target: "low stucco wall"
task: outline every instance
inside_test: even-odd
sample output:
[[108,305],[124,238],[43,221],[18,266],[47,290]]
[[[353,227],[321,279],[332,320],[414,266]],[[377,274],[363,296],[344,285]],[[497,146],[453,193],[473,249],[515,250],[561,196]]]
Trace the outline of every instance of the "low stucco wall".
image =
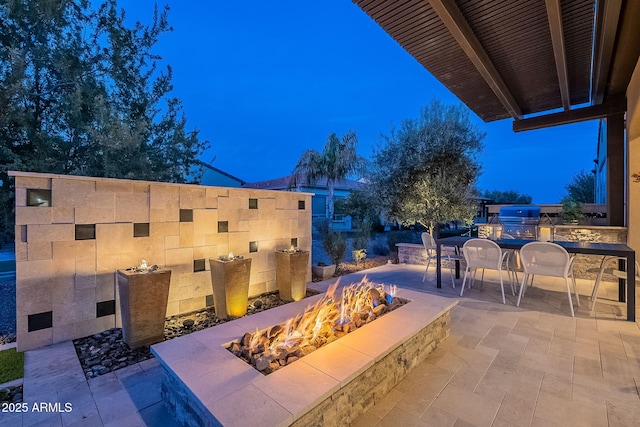
[[[230,252],[252,258],[250,296],[275,289],[275,250],[288,248],[295,242],[300,249],[311,250],[311,194],[305,193],[216,187],[16,172],[10,172],[15,177],[16,197],[16,256],[17,340],[20,351],[93,334],[120,325],[119,303],[115,277],[116,270],[139,265],[142,259],[172,270],[167,316],[198,310],[213,304],[212,290],[208,259],[226,255]],[[33,206],[33,190],[46,190],[37,196],[50,196],[38,206]],[[309,268],[307,281],[311,280]]]

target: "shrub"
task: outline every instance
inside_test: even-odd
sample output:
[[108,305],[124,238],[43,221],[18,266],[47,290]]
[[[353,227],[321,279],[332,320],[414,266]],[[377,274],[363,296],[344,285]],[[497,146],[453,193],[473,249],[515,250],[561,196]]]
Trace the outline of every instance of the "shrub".
[[320,221],[315,225],[320,235],[322,245],[324,250],[332,261],[337,267],[343,258],[346,251],[347,243],[347,238],[342,233],[332,230],[330,226],[330,222],[328,220],[324,221]]
[[371,249],[374,254],[379,255],[385,256],[389,254],[390,252],[389,247],[387,243],[386,236],[382,236],[385,238],[379,239],[375,239],[372,244],[372,248]]

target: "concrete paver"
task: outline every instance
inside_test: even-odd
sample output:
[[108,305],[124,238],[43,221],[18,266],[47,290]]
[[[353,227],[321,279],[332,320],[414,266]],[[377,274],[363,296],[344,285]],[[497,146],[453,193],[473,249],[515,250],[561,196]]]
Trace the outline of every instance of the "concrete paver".
[[[515,297],[507,293],[507,305],[502,304],[497,278],[487,272],[484,286],[476,285],[461,298],[445,276],[442,289],[436,289],[432,272],[422,283],[423,266],[389,265],[341,278],[342,284],[357,281],[365,274],[374,281],[461,300],[451,313],[451,335],[384,398],[354,422],[355,426],[509,426],[566,425],[566,419],[584,425],[621,426],[632,425],[640,418],[640,330],[637,323],[626,322],[624,304],[602,299],[597,302],[595,312],[589,312],[590,281],[581,281],[579,289],[582,295],[581,307],[576,309],[576,318],[570,317],[563,286],[538,276],[519,307],[515,307]],[[72,412],[14,414],[0,413],[0,425],[23,426],[176,426],[160,397],[162,372],[159,363],[153,359],[86,381],[71,341],[25,352],[24,401],[28,403],[72,403]],[[616,295],[616,283],[602,283],[602,295]],[[323,291],[330,282],[319,282],[311,285]]]

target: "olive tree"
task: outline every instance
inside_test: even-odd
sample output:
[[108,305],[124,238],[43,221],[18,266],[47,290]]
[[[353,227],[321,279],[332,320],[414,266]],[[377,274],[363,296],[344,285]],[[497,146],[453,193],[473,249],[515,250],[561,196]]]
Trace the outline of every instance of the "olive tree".
[[370,187],[370,192],[376,195],[380,205],[389,218],[407,224],[420,223],[432,232],[436,224],[453,221],[471,222],[476,210],[476,197],[475,184],[481,169],[476,157],[482,148],[482,141],[485,135],[471,123],[467,108],[462,105],[446,105],[438,100],[434,100],[422,109],[418,118],[404,120],[398,129],[393,129],[389,135],[383,135],[382,143],[374,152]]

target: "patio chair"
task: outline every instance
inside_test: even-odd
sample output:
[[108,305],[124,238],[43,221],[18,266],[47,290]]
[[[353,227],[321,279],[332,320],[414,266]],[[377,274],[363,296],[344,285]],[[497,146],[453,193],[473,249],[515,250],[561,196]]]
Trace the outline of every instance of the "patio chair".
[[[593,311],[596,303],[598,289],[600,285],[601,280],[604,273],[610,274],[619,279],[627,279],[627,275],[626,271],[622,271],[615,268],[609,269],[605,269],[606,265],[609,261],[613,261],[626,260],[626,257],[605,256],[601,262],[598,275],[595,282],[593,292],[592,290],[591,299],[592,303],[591,304],[590,310]],[[636,261],[635,266],[636,277],[640,277],[640,265]]]
[[576,282],[572,271],[574,258],[561,246],[551,242],[540,242],[534,241],[523,246],[520,251],[520,256],[524,271],[523,277],[516,306],[519,306],[521,299],[525,292],[527,280],[530,275],[537,275],[563,278],[566,285],[570,309],[572,317],[575,317],[568,278],[571,277],[573,284],[577,305],[580,306],[579,297],[577,290]]
[[[460,294],[461,297],[464,291],[465,285],[469,272],[473,269],[473,277],[469,285],[469,289],[474,282],[478,267],[481,269],[484,276],[484,270],[489,269],[498,271],[500,280],[503,304],[506,304],[502,271],[506,259],[508,255],[508,251],[502,251],[498,244],[490,240],[484,239],[470,239],[464,243],[462,250],[466,263],[466,267]],[[510,275],[509,277],[511,285],[512,293],[515,297],[515,289]]]
[[[423,232],[421,236],[427,255],[427,263],[422,281],[425,282],[427,273],[432,259],[437,262],[436,245],[435,241],[429,232]],[[449,267],[451,275],[452,287],[455,288],[455,284],[453,268],[453,262],[463,259],[461,256],[455,253],[455,248],[445,246],[441,246],[441,260],[446,258],[449,263]]]

